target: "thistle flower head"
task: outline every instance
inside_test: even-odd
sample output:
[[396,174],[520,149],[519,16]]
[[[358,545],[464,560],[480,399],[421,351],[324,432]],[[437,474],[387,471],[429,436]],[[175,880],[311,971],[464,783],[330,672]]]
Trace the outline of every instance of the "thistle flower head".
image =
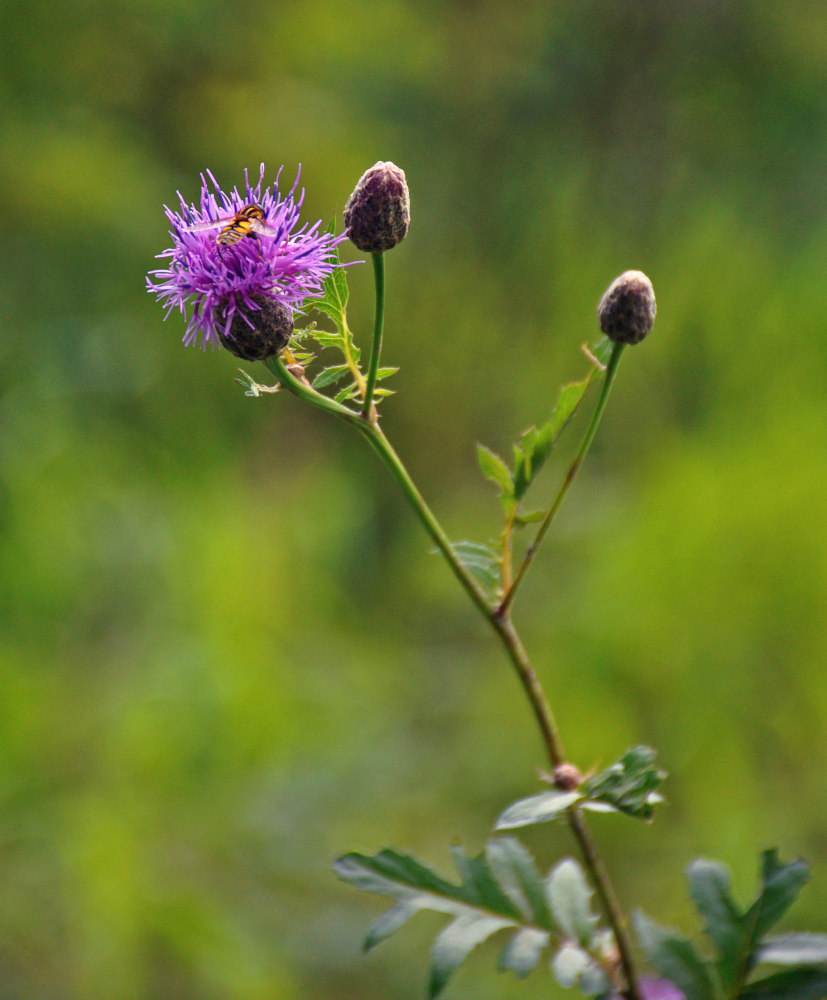
[[651,331],[656,313],[656,302],[652,282],[642,271],[630,270],[625,272],[613,281],[604,294],[597,309],[601,329],[611,341],[627,344],[637,344]]
[[[336,265],[331,251],[346,236],[319,232],[321,223],[299,225],[299,211],[304,195],[303,189],[297,193],[298,177],[285,196],[278,191],[279,171],[272,186],[264,187],[265,164],[261,164],[258,182],[252,185],[246,170],[243,193],[236,188],[225,194],[211,172],[202,175],[200,204],[188,204],[179,191],[180,211],[164,207],[171,226],[172,247],[157,256],[168,259],[168,266],[150,272],[146,286],[167,308],[167,316],[175,307],[188,318],[183,342],[188,345],[200,342],[202,347],[240,340],[244,325],[252,331],[275,327],[266,317],[263,305],[271,300],[290,311],[310,296],[321,294],[324,280]],[[284,313],[280,307],[278,329],[285,329]],[[283,347],[276,336],[272,353]],[[245,218],[240,217],[241,209],[248,209]],[[257,312],[262,314],[263,322],[258,322]]]
[[379,161],[363,174],[349,198],[344,209],[344,220],[349,238],[362,252],[381,253],[393,248],[407,235],[410,222],[410,209],[409,192],[404,171],[390,161]]

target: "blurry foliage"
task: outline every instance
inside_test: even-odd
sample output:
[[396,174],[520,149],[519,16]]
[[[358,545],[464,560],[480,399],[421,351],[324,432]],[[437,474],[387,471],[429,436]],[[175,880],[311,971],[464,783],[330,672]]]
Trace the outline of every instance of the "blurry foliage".
[[[760,847],[810,857],[815,873],[797,917],[822,931],[827,875],[822,747],[827,726],[827,578],[825,373],[827,10],[812,0],[666,4],[315,2],[32,2],[5,6],[0,63],[3,266],[0,270],[0,652],[0,998],[204,998],[419,997],[422,981],[405,966],[429,934],[363,964],[358,938],[373,907],[338,887],[327,866],[344,847],[372,853],[388,842],[442,865],[452,835],[477,849],[503,805],[531,791],[540,753],[514,680],[382,471],[362,443],[286,398],[247,400],[233,383],[234,359],[180,348],[181,320],[163,321],[142,280],[168,239],[161,204],[195,194],[204,167],[232,186],[245,166],[303,168],[306,219],[330,218],[367,165],[386,157],[404,166],[412,189],[412,235],[390,258],[386,363],[401,365],[385,424],[453,538],[495,533],[497,506],[473,469],[476,440],[501,450],[523,429],[548,417],[559,384],[583,373],[577,345],[595,335],[594,305],[619,271],[639,266],[652,276],[660,310],[653,337],[626,359],[593,455],[516,609],[575,758],[585,769],[639,741],[654,745],[671,776],[654,828],[596,828],[626,906],[690,927],[681,871],[697,852],[723,858],[744,887]],[[452,989],[481,999],[548,995],[546,977],[491,981],[484,961],[460,972]],[[369,268],[352,269],[353,320],[363,339],[369,327]],[[571,848],[562,834],[541,829],[530,841],[544,868]]]

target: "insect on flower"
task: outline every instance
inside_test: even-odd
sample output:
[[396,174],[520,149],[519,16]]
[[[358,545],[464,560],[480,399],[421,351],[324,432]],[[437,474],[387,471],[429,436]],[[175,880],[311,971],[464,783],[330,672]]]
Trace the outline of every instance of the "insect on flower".
[[197,232],[222,227],[216,237],[216,243],[220,246],[231,246],[247,236],[265,235],[275,236],[278,231],[264,221],[265,213],[263,208],[255,203],[249,203],[240,208],[235,214],[214,220],[202,222],[184,227],[185,231]]

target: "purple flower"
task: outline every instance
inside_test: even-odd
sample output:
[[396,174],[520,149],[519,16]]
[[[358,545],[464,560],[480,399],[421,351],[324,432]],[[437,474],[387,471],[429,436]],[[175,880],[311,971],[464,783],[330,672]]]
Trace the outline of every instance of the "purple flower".
[[[149,272],[147,287],[167,308],[165,319],[175,307],[188,316],[184,344],[218,345],[222,338],[234,339],[233,330],[239,330],[239,316],[252,330],[263,299],[272,299],[292,310],[308,297],[320,294],[325,277],[337,266],[331,251],[346,237],[319,232],[320,222],[297,227],[304,190],[294,197],[299,177],[284,197],[278,191],[279,170],[272,187],[263,188],[265,167],[262,163],[258,183],[252,187],[246,170],[243,196],[236,187],[226,195],[210,171],[202,175],[200,206],[186,203],[179,191],[180,213],[164,206],[172,228],[173,247],[156,256],[170,259],[168,267]],[[244,206],[259,206],[261,213],[254,211],[228,233],[228,225]]]

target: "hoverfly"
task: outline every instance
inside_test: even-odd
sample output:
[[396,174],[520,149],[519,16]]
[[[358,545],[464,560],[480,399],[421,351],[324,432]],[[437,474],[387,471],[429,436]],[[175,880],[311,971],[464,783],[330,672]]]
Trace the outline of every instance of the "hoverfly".
[[185,231],[196,232],[221,227],[216,237],[216,243],[220,246],[230,246],[238,242],[245,237],[259,235],[275,236],[278,231],[264,221],[264,211],[262,207],[254,202],[245,205],[232,215],[227,216],[211,221],[207,221],[184,227]]

